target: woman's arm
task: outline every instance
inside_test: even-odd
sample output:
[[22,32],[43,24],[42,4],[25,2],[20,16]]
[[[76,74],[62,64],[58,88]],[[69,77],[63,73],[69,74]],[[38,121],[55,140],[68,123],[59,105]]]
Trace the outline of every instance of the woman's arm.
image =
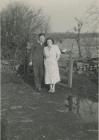
[[57,62],[60,58],[61,52],[58,46],[56,46],[56,56]]
[[49,57],[49,53],[46,47],[44,49],[44,58],[45,58]]

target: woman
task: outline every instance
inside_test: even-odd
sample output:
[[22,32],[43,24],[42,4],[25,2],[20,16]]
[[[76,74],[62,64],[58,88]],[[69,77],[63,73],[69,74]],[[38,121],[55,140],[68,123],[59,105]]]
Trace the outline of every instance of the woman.
[[55,84],[60,81],[59,69],[58,65],[58,61],[60,57],[61,52],[60,51],[57,45],[54,44],[54,40],[50,38],[49,37],[46,41],[46,45],[47,45],[44,49],[44,59],[45,73],[45,84],[49,84],[50,85],[50,89],[49,92],[54,93],[55,91]]

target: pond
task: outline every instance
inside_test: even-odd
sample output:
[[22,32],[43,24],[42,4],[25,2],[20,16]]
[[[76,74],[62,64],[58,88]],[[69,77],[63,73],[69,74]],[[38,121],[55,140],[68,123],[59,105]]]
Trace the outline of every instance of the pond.
[[91,100],[87,98],[82,98],[77,96],[71,97],[73,96],[69,96],[66,101],[65,100],[66,105],[70,111],[72,111],[80,116],[80,117],[83,121],[88,123],[89,122],[98,122],[98,107],[99,103]]

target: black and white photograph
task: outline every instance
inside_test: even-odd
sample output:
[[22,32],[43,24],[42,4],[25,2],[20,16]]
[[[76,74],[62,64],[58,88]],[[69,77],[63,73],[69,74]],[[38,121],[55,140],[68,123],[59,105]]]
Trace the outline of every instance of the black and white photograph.
[[0,71],[0,101],[1,105],[0,108],[0,122],[1,140],[98,140],[98,107],[99,103],[98,98],[98,70],[99,66],[98,62],[99,54],[99,0],[0,0]]

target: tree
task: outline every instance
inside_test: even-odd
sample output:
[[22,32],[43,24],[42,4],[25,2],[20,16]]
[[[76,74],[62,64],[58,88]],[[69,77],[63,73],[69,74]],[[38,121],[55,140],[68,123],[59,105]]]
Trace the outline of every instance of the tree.
[[[87,10],[85,14],[85,15],[84,19],[80,20],[82,19],[75,18],[75,19],[77,23],[76,27],[74,27],[74,30],[76,33],[77,34],[76,39],[79,51],[79,56],[82,57],[81,46],[80,39],[81,41],[80,34],[84,32],[86,33],[90,33],[94,35],[92,37],[90,40],[90,37],[85,38],[84,36],[83,41],[86,45],[85,47],[86,53],[88,56],[89,57],[91,57],[90,44],[92,44],[92,42],[96,42],[94,41],[98,40],[96,36],[95,37],[95,32],[98,32],[99,30],[98,31],[99,27],[98,29],[99,25],[99,9],[97,5],[95,4],[97,3],[93,4],[87,9]],[[94,46],[94,47],[96,50],[96,46],[98,45]]]
[[88,26],[86,27],[90,30],[89,31],[93,32],[97,32],[97,29],[99,32],[98,28],[99,30],[99,8],[98,3],[95,3],[91,5],[86,12],[86,16],[84,20],[85,20],[85,26]]
[[91,47],[93,47],[93,51],[92,52],[94,51],[97,52],[98,47],[97,47],[99,44],[99,38],[97,36],[96,32],[99,32],[99,8],[97,3],[92,3],[92,5],[90,5],[90,6],[86,12],[86,15],[84,19],[84,26],[87,32],[91,32],[92,36],[92,37],[83,38],[83,40],[86,45],[85,47],[86,51],[87,57],[91,58],[92,56],[91,49]]
[[[48,24],[47,17],[43,15],[42,9],[37,9],[37,10],[28,6],[23,4],[24,3],[17,2],[15,2],[10,4],[0,13],[1,15],[1,44],[2,56],[5,56],[7,60],[8,59],[15,59],[16,53],[16,51],[18,55],[22,55],[18,58],[24,59],[25,49],[28,41],[31,41],[32,35],[42,31],[43,32],[47,32],[48,28]],[[17,52],[19,51],[20,53]]]
[[79,57],[82,57],[81,49],[80,42],[80,35],[83,24],[83,22],[77,18],[74,19],[77,21],[77,25],[78,26],[74,27],[74,29],[77,34],[76,39],[79,51]]

